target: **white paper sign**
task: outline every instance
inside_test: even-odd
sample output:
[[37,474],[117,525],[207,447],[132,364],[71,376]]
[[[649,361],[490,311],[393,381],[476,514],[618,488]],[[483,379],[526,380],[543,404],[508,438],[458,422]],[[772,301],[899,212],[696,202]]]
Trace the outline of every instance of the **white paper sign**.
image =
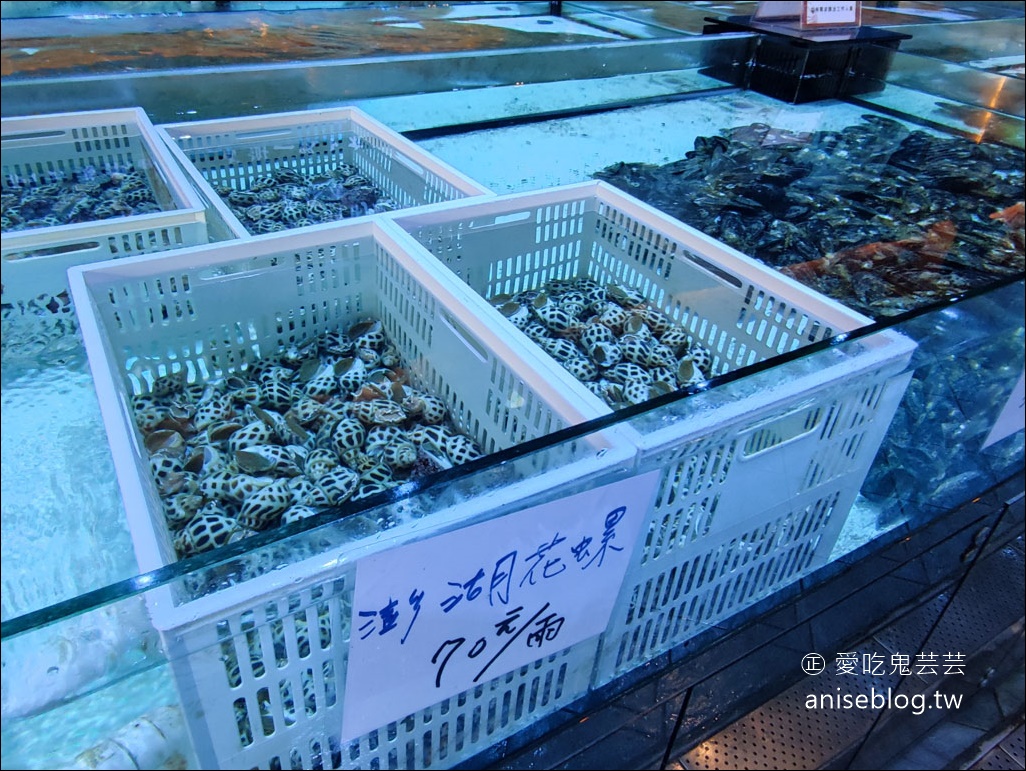
[[861,4],[856,1],[828,0],[824,2],[806,2],[803,7],[803,24],[807,26],[836,26],[859,25],[861,18]]
[[642,523],[654,498],[659,472],[652,472],[364,558],[357,563],[342,731],[344,742],[595,635],[605,630]]
[[1024,394],[1024,373],[1020,377],[1009,398],[991,430],[981,449],[986,447],[1024,428],[1026,424],[1026,405],[1026,394]]

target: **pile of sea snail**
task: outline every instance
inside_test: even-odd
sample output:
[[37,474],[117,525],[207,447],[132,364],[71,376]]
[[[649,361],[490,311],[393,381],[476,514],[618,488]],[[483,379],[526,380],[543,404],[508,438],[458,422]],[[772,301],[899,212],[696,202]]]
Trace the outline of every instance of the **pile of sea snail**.
[[237,190],[225,185],[214,187],[217,194],[222,197],[250,234],[261,234],[335,221],[346,218],[398,209],[397,203],[366,177],[352,164],[340,163],[327,172],[308,175],[295,169],[281,168],[255,180],[245,190]]
[[493,296],[490,301],[500,312],[579,380],[614,409],[643,402],[685,386],[701,383],[708,379],[712,360],[710,352],[682,327],[647,303],[641,292],[615,284],[603,285],[588,278],[550,280],[539,289]]
[[93,166],[86,166],[68,176],[62,172],[53,171],[41,176],[34,173],[27,176],[8,174],[3,177],[1,226],[4,233],[34,228],[68,225],[157,212],[161,211],[146,176],[133,168],[109,168],[99,171]]
[[195,554],[316,514],[324,508],[362,499],[410,479],[455,466],[482,455],[473,439],[453,429],[444,401],[412,385],[395,346],[388,340],[378,319],[365,319],[345,330],[329,333],[303,346],[291,346],[275,357],[263,359],[247,370],[246,376],[234,375],[205,384],[186,384],[178,374],[157,378],[148,395],[133,397],[134,415],[150,457],[151,470],[163,502],[166,521],[180,558]]

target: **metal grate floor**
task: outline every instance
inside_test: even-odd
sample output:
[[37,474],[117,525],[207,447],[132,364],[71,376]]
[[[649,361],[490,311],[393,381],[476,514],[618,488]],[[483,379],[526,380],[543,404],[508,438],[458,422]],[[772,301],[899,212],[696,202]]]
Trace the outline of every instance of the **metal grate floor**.
[[1010,735],[1007,740],[1000,745],[1022,768],[1026,763],[1026,726],[1020,725],[1017,731]]
[[1026,724],[1021,723],[1008,736],[970,767],[971,771],[1021,770],[1025,768],[1024,762],[1024,744],[1026,744]]
[[[916,673],[903,679],[898,675],[838,674],[828,656],[826,671],[817,676],[810,676],[679,757],[670,769],[816,769],[844,764],[872,728],[872,743],[881,742],[891,748],[874,746],[872,754],[889,761],[880,768],[963,767],[958,761],[987,735],[996,736],[1018,717],[1018,727],[974,762],[973,768],[1024,769],[1022,696],[995,713],[981,710],[981,701],[989,708],[1009,690],[1009,683],[998,684],[973,682],[974,667],[966,666],[965,677],[944,680],[942,668],[935,677]],[[995,640],[1012,629],[1021,641],[1024,612],[1024,557],[1022,551],[1010,546],[979,561],[949,603],[950,593],[941,593],[852,648],[861,655],[879,655],[890,664],[893,653],[911,654],[934,652],[942,663],[949,653],[963,653],[968,663],[974,656],[987,657]],[[894,694],[910,695],[960,691],[966,696],[959,709],[943,709],[914,716],[911,710],[891,710],[886,719],[902,723],[896,730],[882,731],[874,725],[879,709],[832,706],[826,696],[886,693],[890,687]],[[980,714],[994,715],[1004,723],[979,726]],[[1013,682],[1010,690],[1021,694],[1021,683]],[[988,672],[989,661],[974,664]],[[1021,677],[1021,663],[1017,673],[1005,677]],[[915,765],[930,757],[929,765]],[[817,696],[815,706],[808,700]]]
[[[827,764],[856,737],[863,735],[871,727],[874,717],[873,710],[817,708],[809,708],[808,700],[841,694],[879,692],[896,687],[900,678],[897,674],[853,679],[828,668],[823,674],[800,683],[691,750],[680,761],[684,769],[817,769]],[[875,642],[860,646],[859,655],[887,656],[887,650]]]

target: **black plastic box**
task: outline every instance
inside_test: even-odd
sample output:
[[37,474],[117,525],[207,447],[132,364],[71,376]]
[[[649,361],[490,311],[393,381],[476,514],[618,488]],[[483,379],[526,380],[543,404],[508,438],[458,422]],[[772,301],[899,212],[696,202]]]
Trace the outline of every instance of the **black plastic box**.
[[895,53],[903,39],[910,39],[910,35],[867,27],[803,30],[752,22],[750,17],[730,17],[726,19],[707,19],[712,23],[704,28],[704,34],[745,31],[759,33],[747,50],[747,60],[718,62],[703,70],[704,74],[793,104],[872,93],[882,90]]

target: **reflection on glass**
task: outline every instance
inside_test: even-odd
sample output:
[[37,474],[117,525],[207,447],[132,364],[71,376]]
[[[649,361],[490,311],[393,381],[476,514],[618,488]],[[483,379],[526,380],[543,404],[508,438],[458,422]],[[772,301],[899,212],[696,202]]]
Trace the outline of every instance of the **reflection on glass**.
[[[981,447],[1023,366],[1022,153],[938,136],[844,103],[787,110],[753,95],[728,96],[432,140],[446,158],[502,192],[603,176],[778,268],[784,253],[817,288],[882,319],[895,317],[894,328],[856,331],[852,338],[725,376],[685,397],[674,393],[591,424],[535,433],[476,464],[445,470],[422,485],[402,485],[341,516],[335,508],[177,563],[27,621],[28,631],[3,639],[3,765],[8,768],[83,765],[128,746],[144,766],[206,767],[214,757],[227,766],[453,765],[530,725],[541,731],[574,699],[716,625],[728,626],[759,601],[890,531],[896,538],[1023,468],[1023,432]],[[652,469],[664,475],[607,633],[373,731],[352,742],[340,742],[356,563],[361,557],[589,488],[596,483],[581,467],[618,479]],[[3,615],[5,623],[138,572],[81,342],[73,326],[20,327],[5,313],[3,364]],[[916,344],[909,365],[866,371],[856,365],[895,333]],[[527,40],[520,32],[477,25],[476,42]],[[639,458],[610,457],[627,434],[645,443]],[[1003,285],[941,306],[928,303],[998,281]],[[569,480],[561,486],[535,484],[540,471]],[[272,35],[282,51],[297,40]]]

